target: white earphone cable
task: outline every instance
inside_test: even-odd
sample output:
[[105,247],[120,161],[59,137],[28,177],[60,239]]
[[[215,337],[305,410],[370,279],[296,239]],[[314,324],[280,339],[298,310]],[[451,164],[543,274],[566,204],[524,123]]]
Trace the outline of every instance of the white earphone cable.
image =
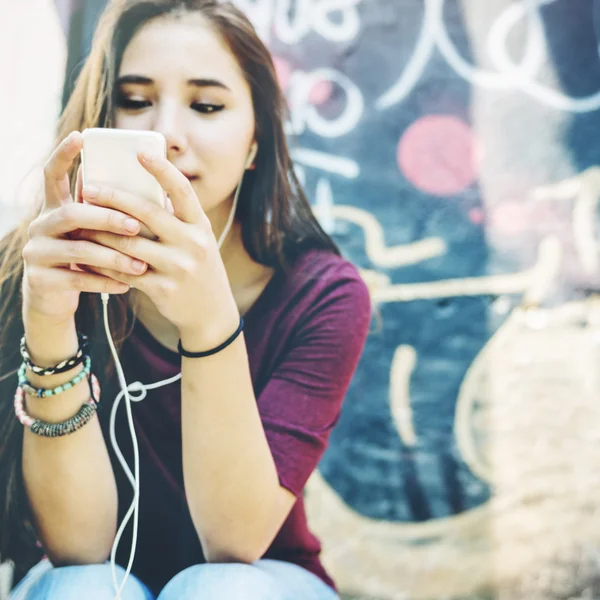
[[[127,579],[131,571],[136,550],[139,518],[140,479],[139,468],[139,450],[131,408],[131,402],[139,402],[146,398],[147,390],[158,388],[174,382],[181,378],[181,374],[162,381],[150,384],[144,384],[138,381],[128,385],[125,376],[110,330],[108,312],[109,294],[103,292],[101,296],[103,307],[103,315],[105,331],[116,367],[121,390],[115,399],[111,410],[110,421],[110,440],[119,461],[134,490],[134,498],[118,530],[112,547],[110,560],[113,583],[116,591],[115,600],[120,600]],[[119,404],[124,396],[128,422],[134,449],[134,473],[132,473],[116,441],[115,429],[116,415]],[[119,588],[117,581],[116,566],[116,552],[125,528],[133,515],[132,546],[126,572]],[[220,250],[232,225],[236,211],[243,180],[243,176],[236,190],[232,207],[224,229],[218,241],[218,246]],[[139,396],[133,398],[129,392],[141,392]]]

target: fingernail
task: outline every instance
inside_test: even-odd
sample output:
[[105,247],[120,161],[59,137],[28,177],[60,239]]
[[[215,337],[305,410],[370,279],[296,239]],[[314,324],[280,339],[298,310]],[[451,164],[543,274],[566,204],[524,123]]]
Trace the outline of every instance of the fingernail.
[[71,144],[74,140],[77,132],[73,131],[68,136],[65,141],[66,141],[67,144]]
[[88,185],[83,187],[82,194],[85,196],[89,198],[94,198],[98,195],[99,191],[98,187],[94,185]]
[[145,263],[141,261],[137,260],[132,260],[132,264],[134,271],[138,272],[138,273],[143,271],[145,267]]
[[124,224],[126,230],[132,232],[136,232],[138,229],[138,223],[139,222],[134,219],[127,219]]

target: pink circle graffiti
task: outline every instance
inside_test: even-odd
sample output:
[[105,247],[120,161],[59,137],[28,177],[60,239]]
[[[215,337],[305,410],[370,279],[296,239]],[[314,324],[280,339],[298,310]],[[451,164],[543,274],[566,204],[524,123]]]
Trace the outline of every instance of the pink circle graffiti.
[[432,115],[421,118],[408,127],[399,142],[397,153],[398,165],[405,177],[417,188],[429,194],[440,196],[454,195],[462,192],[474,183],[477,177],[477,162],[478,148],[471,128],[457,117],[445,115]]

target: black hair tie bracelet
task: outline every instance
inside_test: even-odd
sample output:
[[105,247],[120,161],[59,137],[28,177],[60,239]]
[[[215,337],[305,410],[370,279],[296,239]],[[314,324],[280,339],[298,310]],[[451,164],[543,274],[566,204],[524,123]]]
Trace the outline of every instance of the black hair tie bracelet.
[[182,347],[181,340],[178,341],[178,351],[181,356],[191,358],[200,358],[205,357],[216,354],[224,349],[232,343],[239,336],[243,329],[244,324],[244,320],[240,316],[240,323],[236,331],[229,339],[219,346],[211,350],[203,352],[191,352],[187,351]]
[[89,345],[88,338],[85,334],[78,332],[78,337],[79,347],[75,355],[51,367],[45,368],[40,367],[34,364],[30,356],[26,343],[25,335],[21,338],[20,347],[20,352],[24,363],[37,375],[42,376],[46,376],[64,373],[72,369],[85,361],[88,353],[88,349]]

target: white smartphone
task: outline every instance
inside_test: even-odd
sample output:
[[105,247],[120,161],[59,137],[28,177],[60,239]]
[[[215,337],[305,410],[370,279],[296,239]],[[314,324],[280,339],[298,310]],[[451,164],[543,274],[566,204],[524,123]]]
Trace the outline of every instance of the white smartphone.
[[[83,147],[81,153],[83,185],[95,184],[108,186],[112,188],[130,193],[165,207],[165,192],[156,179],[142,167],[137,158],[138,153],[144,151],[155,155],[166,156],[166,140],[162,134],[151,131],[104,128],[89,128],[82,131]],[[152,239],[157,238],[143,223],[139,235]]]

